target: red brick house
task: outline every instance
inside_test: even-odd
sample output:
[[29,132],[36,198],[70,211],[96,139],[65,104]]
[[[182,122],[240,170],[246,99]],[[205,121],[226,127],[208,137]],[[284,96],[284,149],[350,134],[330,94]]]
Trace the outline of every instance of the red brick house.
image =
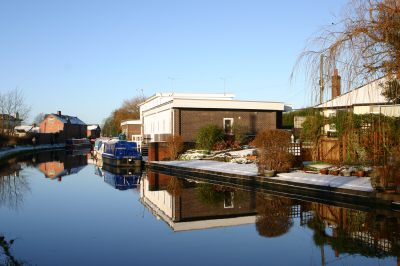
[[82,138],[87,138],[87,125],[81,120],[77,117],[65,115],[62,115],[59,110],[56,114],[47,114],[44,118],[39,127],[40,129],[40,133],[54,133],[63,134],[65,139]]

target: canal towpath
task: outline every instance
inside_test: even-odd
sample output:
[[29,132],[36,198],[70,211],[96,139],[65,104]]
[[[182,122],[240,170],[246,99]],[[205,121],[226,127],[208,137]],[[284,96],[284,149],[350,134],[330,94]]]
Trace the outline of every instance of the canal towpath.
[[65,144],[63,143],[61,144],[50,144],[34,145],[18,146],[2,149],[0,149],[0,160],[23,153],[35,151],[49,150],[56,149],[60,149],[65,148]]

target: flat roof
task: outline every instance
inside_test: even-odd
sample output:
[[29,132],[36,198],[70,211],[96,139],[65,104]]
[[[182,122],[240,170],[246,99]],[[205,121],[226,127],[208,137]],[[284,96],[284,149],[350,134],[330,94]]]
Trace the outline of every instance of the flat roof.
[[121,124],[121,126],[126,125],[138,125],[142,124],[141,120],[125,120],[127,121],[122,121]]
[[286,111],[291,110],[290,106],[286,105],[282,102],[262,101],[240,100],[234,100],[234,94],[191,93],[157,93],[140,105],[142,113],[143,112],[154,109],[161,106],[170,105],[171,108],[182,108],[205,109],[214,109],[237,110],[249,110],[272,111]]

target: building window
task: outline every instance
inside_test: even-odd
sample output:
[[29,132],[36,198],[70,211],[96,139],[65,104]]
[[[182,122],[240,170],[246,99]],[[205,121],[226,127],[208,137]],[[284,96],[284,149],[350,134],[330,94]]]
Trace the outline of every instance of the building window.
[[232,191],[225,191],[224,194],[224,208],[234,208],[234,192]]
[[226,134],[232,134],[233,132],[233,123],[234,119],[232,118],[224,118],[223,121],[223,128]]

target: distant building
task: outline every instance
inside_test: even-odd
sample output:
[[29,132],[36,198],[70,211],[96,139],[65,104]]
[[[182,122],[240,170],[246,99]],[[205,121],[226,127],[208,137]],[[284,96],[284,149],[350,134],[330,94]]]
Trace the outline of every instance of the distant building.
[[[340,78],[336,70],[332,79],[332,98],[325,102],[317,105],[313,108],[320,109],[325,117],[335,117],[338,110],[344,110],[352,112],[355,114],[381,114],[387,116],[400,117],[400,105],[395,105],[388,103],[387,99],[382,94],[384,88],[380,85],[388,80],[385,77],[371,82],[345,93],[341,94],[340,83]],[[333,132],[336,130],[332,126],[327,124],[324,129],[326,133]],[[339,80],[339,82],[334,82],[335,80]]]
[[235,125],[239,125],[250,135],[254,136],[259,130],[281,128],[282,122],[282,113],[290,108],[281,102],[247,101],[234,100],[234,94],[181,93],[156,93],[140,105],[141,120],[143,124],[142,133],[145,142],[162,142],[166,141],[167,137],[173,135],[180,135],[185,142],[195,142],[196,136],[200,128],[208,124],[214,124],[222,127],[227,134],[232,134]]
[[127,139],[127,140],[134,141],[139,141],[136,139],[141,138],[141,130],[142,124],[141,120],[125,120],[127,121],[123,121],[121,124],[122,133],[126,135]]
[[21,125],[22,119],[19,118],[19,114],[17,112],[14,116],[7,114],[0,114],[0,133],[6,134],[10,134],[13,133],[15,127]]
[[91,139],[95,139],[100,137],[101,133],[101,129],[99,125],[97,124],[90,124],[92,125],[87,125],[87,138]]
[[49,114],[45,115],[44,119],[40,124],[40,133],[59,133],[64,135],[65,139],[80,138],[87,138],[87,125],[81,120],[77,117],[65,115],[62,115],[59,110],[56,114]]
[[19,137],[23,137],[26,136],[31,133],[39,133],[40,129],[35,124],[33,125],[24,125],[16,126],[14,129],[14,134]]

